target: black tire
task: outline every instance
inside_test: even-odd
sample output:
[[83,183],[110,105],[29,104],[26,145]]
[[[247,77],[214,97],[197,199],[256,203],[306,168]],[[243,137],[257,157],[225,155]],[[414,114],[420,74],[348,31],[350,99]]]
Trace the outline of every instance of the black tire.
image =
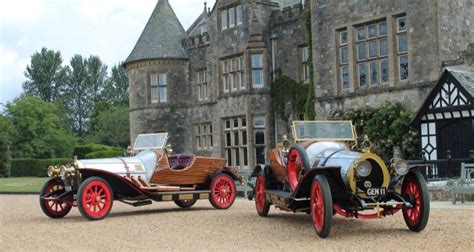
[[430,210],[430,203],[429,196],[425,180],[420,172],[415,170],[406,175],[403,182],[402,187],[402,196],[407,199],[409,199],[413,203],[413,207],[409,209],[402,209],[404,219],[407,226],[411,231],[418,232],[422,231],[426,226],[428,222]]
[[197,201],[197,199],[193,199],[191,200],[174,200],[174,203],[178,206],[182,208],[189,208],[193,206]]
[[268,216],[269,211],[270,207],[270,203],[266,200],[265,190],[266,192],[265,176],[261,173],[257,178],[257,180],[255,184],[255,204],[257,212],[259,216],[264,217]]
[[[213,177],[210,184],[210,189],[211,193],[210,194],[209,200],[212,206],[216,209],[226,209],[230,208],[233,204],[235,200],[236,196],[236,186],[233,178],[226,174],[220,173]],[[226,191],[220,191],[220,185],[222,185],[222,189]],[[223,182],[223,184],[220,183]]]
[[[333,205],[330,187],[326,176],[322,174],[317,174],[314,179],[311,188],[311,202],[310,200],[311,217],[313,224],[314,229],[319,237],[326,238],[329,234],[331,229],[332,223],[333,209]],[[320,189],[315,189],[317,185]],[[318,195],[316,195],[316,190],[318,190]],[[321,207],[317,208],[318,203]]]
[[47,181],[41,189],[39,198],[40,206],[44,214],[51,218],[57,219],[58,218],[62,218],[68,214],[72,208],[72,205],[68,203],[57,201],[59,200],[45,200],[44,196],[52,192],[59,192],[54,194],[54,196],[57,196],[64,191],[64,185],[63,181],[54,178]]
[[[296,189],[299,177],[299,173],[301,173],[301,169],[302,170],[306,173],[310,170],[310,166],[309,159],[307,155],[306,151],[302,146],[298,144],[295,144],[290,147],[288,154],[287,167],[288,172],[287,176],[288,182],[289,180],[290,187],[293,191]],[[290,172],[296,169],[296,164],[294,164],[295,160],[292,160],[292,153],[293,153],[296,152],[301,159],[301,163],[302,167],[298,174],[294,173]]]
[[[114,197],[112,189],[107,181],[99,177],[91,177],[82,182],[82,183],[79,187],[77,197],[77,202],[78,208],[82,216],[83,216],[89,220],[93,221],[100,220],[106,217],[109,213],[112,208],[113,204]],[[87,198],[92,186],[96,185],[94,184],[99,184],[105,195],[104,209],[100,209],[100,204],[99,207],[99,213],[95,214],[90,210],[94,210],[97,208],[92,209],[89,207],[87,207]]]

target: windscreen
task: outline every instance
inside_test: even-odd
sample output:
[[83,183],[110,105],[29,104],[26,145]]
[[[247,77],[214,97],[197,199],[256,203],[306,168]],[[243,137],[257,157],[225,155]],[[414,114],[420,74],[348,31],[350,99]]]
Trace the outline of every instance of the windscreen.
[[134,149],[135,150],[156,149],[160,149],[164,147],[167,139],[168,133],[158,133],[156,134],[142,134],[138,136],[135,142]]
[[294,133],[294,137],[296,141],[353,141],[356,137],[353,130],[352,121],[294,121],[293,126]]

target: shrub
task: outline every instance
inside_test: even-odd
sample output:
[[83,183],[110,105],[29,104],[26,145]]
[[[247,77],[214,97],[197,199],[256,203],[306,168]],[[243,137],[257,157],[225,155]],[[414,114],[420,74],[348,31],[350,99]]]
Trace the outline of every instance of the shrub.
[[124,156],[124,150],[120,149],[112,149],[114,150],[109,150],[94,152],[90,153],[85,156],[86,159],[90,159],[105,158],[111,158],[119,156],[121,157]]
[[87,144],[83,145],[79,145],[74,147],[73,155],[78,157],[78,159],[82,159],[86,158],[86,155],[90,153],[115,150],[115,148],[109,146],[98,144]]
[[11,125],[0,113],[0,177],[8,177],[10,176],[11,148],[11,137],[13,130]]
[[43,177],[48,176],[46,172],[48,167],[52,165],[65,165],[74,162],[70,159],[60,158],[62,159],[13,159],[11,162],[11,177]]
[[399,103],[392,103],[388,102],[378,108],[373,108],[368,106],[355,109],[350,109],[343,111],[332,111],[329,116],[329,120],[351,120],[354,124],[359,137],[363,137],[364,135],[368,135],[370,139],[375,145],[373,149],[376,153],[383,157],[386,162],[392,157],[394,146],[400,146],[402,153],[402,158],[409,159],[418,159],[418,152],[419,140],[417,130],[409,126],[410,121],[413,117],[414,113],[406,109]]

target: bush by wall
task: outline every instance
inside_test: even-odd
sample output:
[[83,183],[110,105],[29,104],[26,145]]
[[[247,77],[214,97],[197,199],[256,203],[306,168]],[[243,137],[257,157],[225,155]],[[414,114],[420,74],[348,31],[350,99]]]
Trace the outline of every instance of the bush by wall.
[[[84,145],[79,145],[74,147],[73,155],[78,157],[78,159],[83,159],[87,158],[86,155],[92,153],[106,151],[111,151],[120,149],[104,145],[98,144],[86,144]],[[122,154],[120,155],[123,155],[123,150],[121,150]]]
[[374,151],[381,156],[386,162],[390,160],[393,154],[393,146],[400,146],[402,153],[402,158],[407,159],[419,159],[419,142],[418,133],[416,129],[410,127],[409,124],[414,115],[412,111],[406,109],[399,103],[392,103],[388,102],[378,108],[373,108],[368,106],[355,109],[332,111],[329,116],[329,120],[351,120],[356,127],[359,138],[367,134],[374,145]]
[[95,152],[89,153],[85,156],[86,159],[90,159],[105,158],[111,158],[119,156],[120,157],[124,156],[124,150],[118,149],[114,149],[112,150],[108,150]]
[[71,159],[60,158],[62,159],[13,159],[11,162],[11,177],[46,177],[47,173],[46,172],[48,167],[52,165],[65,165],[73,162]]

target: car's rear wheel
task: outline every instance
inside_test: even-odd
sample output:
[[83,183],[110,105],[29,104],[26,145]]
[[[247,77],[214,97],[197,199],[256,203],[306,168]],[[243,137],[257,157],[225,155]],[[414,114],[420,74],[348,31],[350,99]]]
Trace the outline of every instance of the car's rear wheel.
[[407,174],[403,182],[402,189],[402,196],[409,200],[412,203],[413,207],[402,210],[404,219],[406,224],[410,230],[417,232],[421,231],[426,227],[429,217],[430,206],[429,197],[428,191],[423,177],[418,171],[414,171]]
[[257,178],[255,186],[255,203],[257,212],[260,216],[264,217],[268,216],[269,209],[270,207],[270,203],[266,200],[265,187],[265,179],[264,175],[259,175]]
[[90,220],[99,220],[105,218],[111,210],[113,203],[113,193],[109,184],[103,179],[99,177],[90,177],[83,182],[80,186],[78,190],[77,200],[79,209],[81,214],[85,217]]
[[288,181],[292,190],[296,190],[300,176],[309,170],[309,160],[305,150],[301,145],[295,143],[290,149],[288,155],[287,167],[288,175]]
[[58,199],[57,198],[60,194],[65,192],[65,189],[63,181],[53,178],[45,183],[40,193],[40,204],[41,208],[45,215],[51,218],[61,218],[67,215],[70,211],[72,207],[72,202],[65,202]]
[[212,206],[217,209],[228,209],[234,203],[236,196],[236,186],[234,180],[228,175],[223,173],[216,176],[212,179],[210,187],[211,191],[211,195],[209,199]]
[[192,199],[190,200],[176,200],[174,201],[176,205],[182,208],[189,208],[193,206],[197,201],[197,199]]
[[325,175],[319,174],[314,179],[312,183],[311,190],[310,208],[311,212],[311,216],[314,228],[316,232],[319,237],[324,238],[329,235],[332,223],[333,207],[332,198],[330,189],[328,181]]

